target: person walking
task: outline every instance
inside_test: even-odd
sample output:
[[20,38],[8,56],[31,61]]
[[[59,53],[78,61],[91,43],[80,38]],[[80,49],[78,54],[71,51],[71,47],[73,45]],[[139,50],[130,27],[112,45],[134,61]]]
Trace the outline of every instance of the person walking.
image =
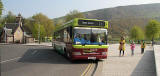
[[132,41],[130,45],[131,47],[131,54],[133,57],[134,53],[135,45],[133,41]]
[[119,42],[119,47],[120,53],[119,51],[119,56],[121,56],[121,52],[123,52],[122,56],[124,56],[125,46],[125,42],[124,37],[121,37],[121,38]]
[[144,52],[144,50],[146,46],[144,39],[143,41],[142,39],[141,44],[141,54],[145,53]]

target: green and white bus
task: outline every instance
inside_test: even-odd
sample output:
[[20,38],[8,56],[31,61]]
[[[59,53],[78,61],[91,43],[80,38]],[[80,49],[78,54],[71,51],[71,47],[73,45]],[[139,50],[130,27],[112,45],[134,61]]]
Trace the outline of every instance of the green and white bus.
[[60,27],[55,31],[54,32],[52,43],[52,45],[56,51],[64,55],[70,59],[72,60],[83,59],[103,59],[107,58],[107,54],[109,45],[107,43],[107,37],[108,21],[92,19],[88,19],[76,18],[66,23]]

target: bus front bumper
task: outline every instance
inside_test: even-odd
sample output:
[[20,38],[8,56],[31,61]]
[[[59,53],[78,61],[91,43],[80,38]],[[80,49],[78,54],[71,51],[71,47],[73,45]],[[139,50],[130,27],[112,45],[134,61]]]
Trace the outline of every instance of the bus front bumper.
[[82,60],[80,59],[84,60],[93,59],[93,60],[100,59],[106,59],[107,57],[107,55],[91,55],[93,56],[85,55],[72,55],[72,58],[70,59],[75,60]]

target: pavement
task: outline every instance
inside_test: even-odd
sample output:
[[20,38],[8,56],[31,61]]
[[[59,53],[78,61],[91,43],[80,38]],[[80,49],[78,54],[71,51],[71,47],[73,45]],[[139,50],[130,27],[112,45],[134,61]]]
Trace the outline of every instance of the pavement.
[[84,71],[89,64],[90,63],[92,62],[88,61],[78,61],[74,63],[73,63],[68,60],[63,56],[54,51],[52,47],[46,46],[32,46],[17,44],[11,44],[7,45],[0,45],[0,53],[1,57],[0,62],[1,67],[0,68],[1,72],[1,76],[65,76],[80,76]]
[[120,57],[119,56],[118,44],[112,44],[109,46],[108,57],[108,58],[103,61],[102,76],[156,76],[156,72],[155,63],[154,54],[152,46],[148,45],[147,46],[145,50],[144,54],[141,54],[141,52],[140,45],[138,45],[136,44],[135,50],[135,54],[136,55],[132,56],[131,55],[130,45],[126,45],[125,55]]
[[27,43],[22,45],[32,45],[30,46],[35,45],[48,46],[52,46],[52,42],[41,42],[40,44],[38,43]]
[[160,76],[160,67],[159,69],[160,65],[160,45],[154,45],[154,49],[155,61],[156,66],[157,76]]

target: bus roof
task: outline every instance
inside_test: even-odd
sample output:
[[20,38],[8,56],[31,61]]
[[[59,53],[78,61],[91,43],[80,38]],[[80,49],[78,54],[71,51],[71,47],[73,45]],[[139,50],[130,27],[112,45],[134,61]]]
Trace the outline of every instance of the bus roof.
[[[57,28],[57,30],[53,31],[55,32],[63,29],[67,27],[72,26],[72,27],[95,27],[95,28],[108,28],[108,21],[104,21],[104,20],[97,20],[97,19],[85,19],[85,18],[75,18],[63,24],[64,24]],[[85,23],[87,20],[89,24],[89,21],[92,21],[90,23],[92,22],[92,23],[96,23],[97,24],[97,26],[95,25],[94,26],[90,24],[87,25],[87,24],[86,25],[82,23]],[[79,25],[79,22],[81,20],[81,25]],[[101,23],[101,27],[99,23]],[[99,22],[99,23],[96,22]],[[85,21],[85,22],[84,21]],[[99,25],[99,26],[98,26]],[[103,25],[103,26],[102,26]]]

